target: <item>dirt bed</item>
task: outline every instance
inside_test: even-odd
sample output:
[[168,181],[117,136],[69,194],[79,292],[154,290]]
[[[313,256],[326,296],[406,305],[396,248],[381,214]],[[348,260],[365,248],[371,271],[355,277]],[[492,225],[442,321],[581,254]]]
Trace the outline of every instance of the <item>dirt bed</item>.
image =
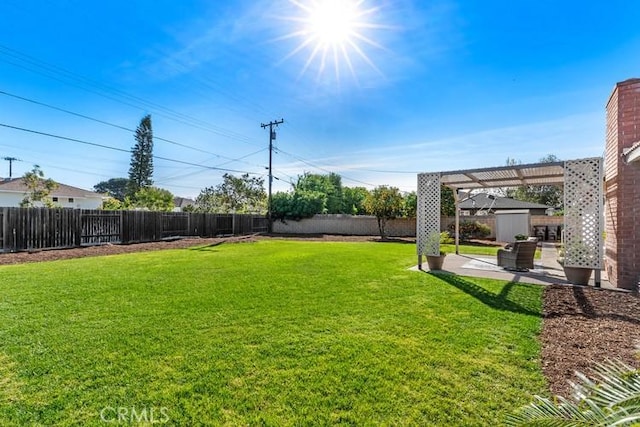
[[178,249],[203,245],[213,245],[228,242],[228,243],[255,241],[256,236],[239,236],[241,237],[217,238],[189,238],[154,242],[123,245],[112,245],[110,244],[58,250],[45,250],[28,252],[6,253],[0,254],[0,265],[15,264],[48,261],[77,258],[100,256],[170,249]]
[[543,329],[541,335],[543,372],[548,380],[551,392],[570,398],[571,390],[568,380],[576,381],[575,370],[589,375],[595,363],[604,362],[607,358],[620,360],[633,367],[640,368],[640,361],[638,354],[640,343],[640,297],[629,293],[592,288],[555,285],[544,289],[543,312]]
[[[601,362],[608,358],[621,360],[635,367],[640,367],[638,348],[640,344],[640,297],[627,293],[587,288],[555,285],[545,288],[543,299],[543,327],[540,338],[542,345],[542,367],[552,393],[568,397],[571,391],[568,380],[576,380],[575,370],[588,374],[594,362]],[[194,246],[228,243],[254,242],[260,239],[298,239],[308,241],[361,241],[382,242],[378,236],[294,235],[279,235],[275,236],[254,235],[248,236],[221,238],[191,238],[169,241],[123,245],[106,245],[72,249],[0,254],[0,264],[15,264],[158,250],[187,248]],[[387,239],[387,241],[414,244],[415,238]]]

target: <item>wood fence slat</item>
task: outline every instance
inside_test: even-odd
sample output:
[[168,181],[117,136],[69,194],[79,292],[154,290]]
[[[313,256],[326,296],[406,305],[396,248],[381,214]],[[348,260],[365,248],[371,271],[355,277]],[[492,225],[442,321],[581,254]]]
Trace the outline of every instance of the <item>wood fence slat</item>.
[[180,236],[189,236],[212,237],[223,235],[238,235],[266,231],[266,217],[255,215],[138,211],[109,211],[60,208],[15,208],[5,207],[0,209],[0,252],[21,251],[61,248],[67,248],[106,243],[127,243],[159,241],[165,238]]

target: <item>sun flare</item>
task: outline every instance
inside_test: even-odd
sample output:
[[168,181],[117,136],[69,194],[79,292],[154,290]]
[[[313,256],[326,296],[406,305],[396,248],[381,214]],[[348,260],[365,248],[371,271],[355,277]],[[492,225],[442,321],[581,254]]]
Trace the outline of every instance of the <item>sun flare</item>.
[[365,63],[370,68],[381,74],[365,49],[372,48],[385,49],[369,35],[377,29],[389,28],[375,21],[379,15],[379,7],[367,7],[365,0],[288,0],[295,8],[295,14],[284,19],[294,24],[293,30],[279,39],[298,39],[299,43],[286,56],[283,61],[307,51],[308,55],[300,73],[300,77],[311,69],[316,69],[317,78],[325,76],[327,71],[333,69],[335,80],[340,81],[342,72],[348,70],[352,77],[357,80],[356,67]]
[[316,4],[314,8],[309,10],[308,25],[309,38],[310,37],[325,45],[339,45],[350,40],[358,25],[358,14],[357,5],[353,3],[337,0],[326,0]]

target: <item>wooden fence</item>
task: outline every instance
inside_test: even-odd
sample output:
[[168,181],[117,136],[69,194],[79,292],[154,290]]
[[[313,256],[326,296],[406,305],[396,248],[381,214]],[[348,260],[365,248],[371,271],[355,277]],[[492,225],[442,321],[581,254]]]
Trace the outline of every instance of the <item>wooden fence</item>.
[[97,210],[30,208],[0,208],[0,252],[32,251],[34,250],[68,248],[106,243],[121,244],[156,241],[177,236],[213,237],[223,235],[240,235],[267,231],[267,219],[263,216],[253,215],[186,213],[140,211],[109,211]]

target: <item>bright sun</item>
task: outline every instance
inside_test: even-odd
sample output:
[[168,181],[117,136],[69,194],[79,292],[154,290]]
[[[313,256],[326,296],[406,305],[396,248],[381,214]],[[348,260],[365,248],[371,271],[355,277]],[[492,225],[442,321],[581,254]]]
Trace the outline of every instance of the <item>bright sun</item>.
[[351,39],[358,25],[358,15],[357,4],[338,0],[326,0],[315,4],[313,8],[308,10],[309,14],[308,18],[308,27],[309,37],[316,40],[323,45],[330,47],[347,42]]
[[318,78],[324,74],[329,69],[333,69],[336,80],[340,80],[341,70],[348,69],[351,75],[356,78],[355,62],[363,62],[382,75],[365,51],[365,46],[384,49],[381,45],[374,41],[367,33],[379,28],[389,28],[373,21],[379,11],[377,7],[366,7],[364,0],[288,0],[296,9],[296,15],[284,18],[296,24],[294,30],[280,39],[296,38],[300,40],[298,45],[282,60],[284,61],[298,54],[305,49],[309,54],[300,73],[300,77],[311,68],[316,68]]

